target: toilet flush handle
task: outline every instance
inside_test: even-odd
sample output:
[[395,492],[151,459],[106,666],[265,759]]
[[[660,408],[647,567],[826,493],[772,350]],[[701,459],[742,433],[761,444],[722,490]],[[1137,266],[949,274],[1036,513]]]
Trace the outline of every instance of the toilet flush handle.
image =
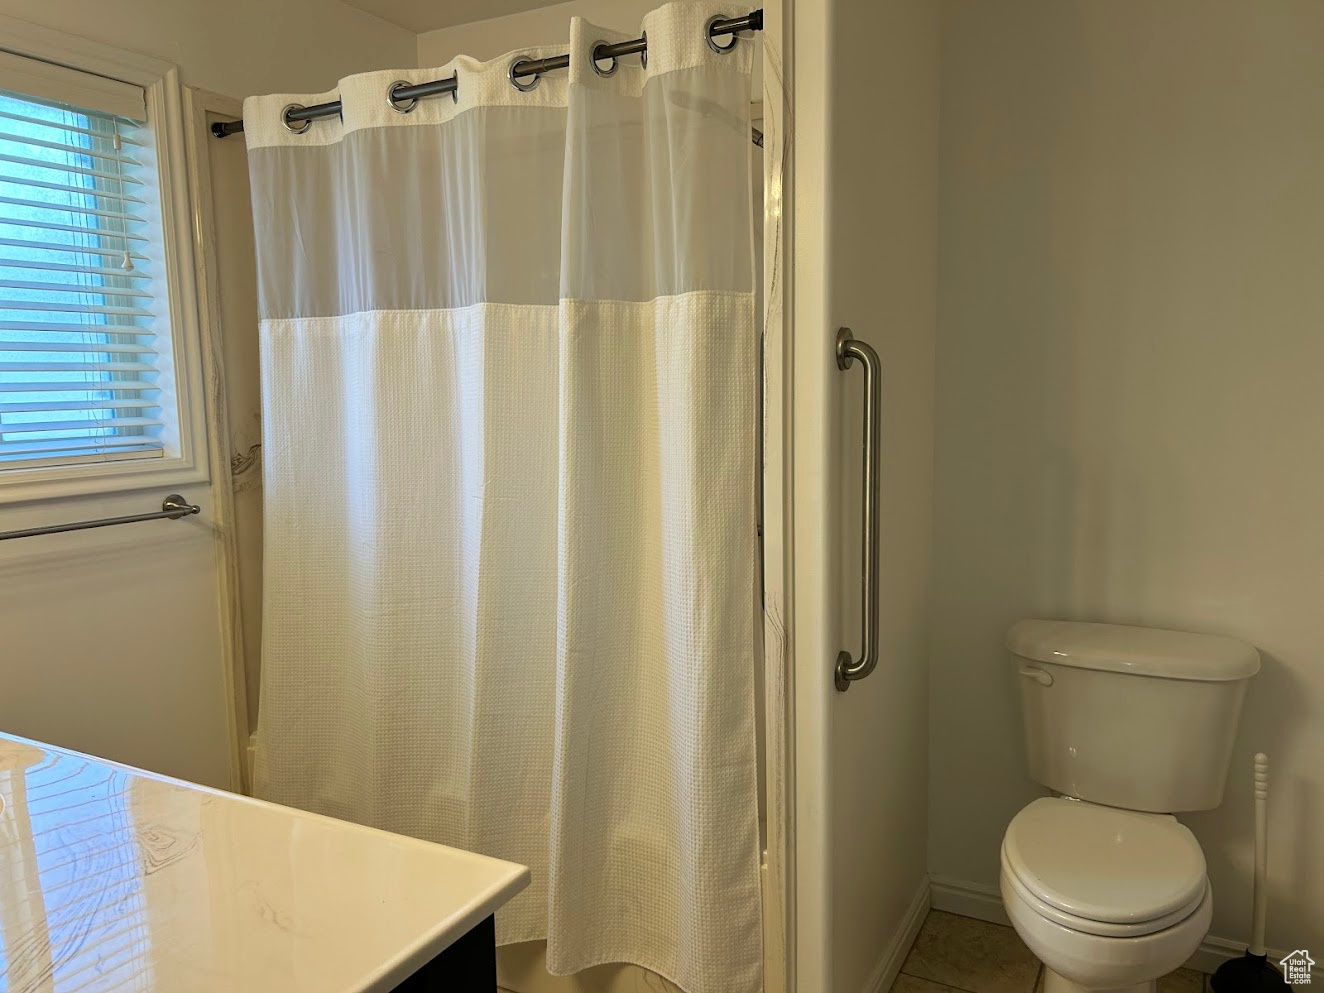
[[1053,678],[1050,673],[1042,669],[1026,665],[1022,665],[1019,669],[1020,675],[1033,679],[1037,682],[1046,687],[1053,685]]

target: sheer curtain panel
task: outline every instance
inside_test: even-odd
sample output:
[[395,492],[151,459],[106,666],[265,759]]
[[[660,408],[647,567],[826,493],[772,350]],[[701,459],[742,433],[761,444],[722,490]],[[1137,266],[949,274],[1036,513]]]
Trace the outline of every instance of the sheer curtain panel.
[[[256,785],[262,797],[528,864],[535,883],[497,918],[500,942],[547,939],[549,969],[565,974],[604,962],[636,962],[693,993],[753,993],[762,987],[754,669],[756,353],[749,144],[751,42],[720,52],[707,43],[707,20],[727,12],[700,2],[666,5],[645,18],[648,53],[594,66],[592,48],[627,37],[575,19],[570,26],[570,68],[511,82],[511,62],[564,54],[565,40],[484,63],[461,56],[445,67],[372,73],[344,79],[334,93],[256,97],[245,103],[261,286],[265,475],[265,611]],[[457,94],[393,105],[387,88],[454,74]],[[281,123],[284,107],[339,99],[344,118],[311,122],[298,134]]]

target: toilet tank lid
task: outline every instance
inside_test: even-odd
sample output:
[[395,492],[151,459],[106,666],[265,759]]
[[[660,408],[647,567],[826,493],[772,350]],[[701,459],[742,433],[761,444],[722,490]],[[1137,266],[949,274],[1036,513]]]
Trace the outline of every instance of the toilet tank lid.
[[1260,656],[1254,647],[1236,638],[1133,626],[1068,621],[1032,619],[1019,622],[1010,628],[1006,642],[1008,649],[1019,657],[1040,662],[1166,678],[1205,681],[1228,681],[1249,678],[1259,670]]

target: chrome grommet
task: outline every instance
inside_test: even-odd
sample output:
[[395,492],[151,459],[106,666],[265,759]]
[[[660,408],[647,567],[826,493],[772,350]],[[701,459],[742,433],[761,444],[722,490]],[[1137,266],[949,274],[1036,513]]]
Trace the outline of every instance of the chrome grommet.
[[512,61],[508,70],[508,77],[513,86],[524,93],[533,90],[539,83],[541,75],[537,73],[530,74],[529,81],[525,82],[516,73],[517,67],[532,60],[519,57]]
[[393,110],[402,114],[410,113],[418,104],[420,98],[414,97],[409,99],[407,103],[397,100],[396,93],[400,88],[412,85],[408,80],[397,80],[388,86],[387,95],[388,102]]
[[731,20],[728,15],[723,14],[713,16],[706,22],[704,32],[709,47],[718,54],[724,54],[732,51],[740,39],[735,31],[730,31],[730,43],[724,46],[717,43],[714,39],[712,29],[717,22]]
[[647,31],[642,31],[642,39],[644,43],[644,49],[640,52],[641,66],[646,69],[648,65],[648,40]]
[[312,120],[303,120],[300,126],[295,126],[290,120],[289,115],[291,111],[300,111],[306,109],[304,105],[292,103],[284,107],[281,113],[281,121],[285,128],[292,133],[297,134],[305,133],[311,126]]
[[619,66],[616,56],[609,56],[611,62],[610,67],[604,70],[599,64],[600,59],[597,54],[598,49],[605,46],[607,44],[605,40],[599,40],[592,45],[590,51],[590,62],[595,73],[601,77],[608,77],[614,74],[617,70]]

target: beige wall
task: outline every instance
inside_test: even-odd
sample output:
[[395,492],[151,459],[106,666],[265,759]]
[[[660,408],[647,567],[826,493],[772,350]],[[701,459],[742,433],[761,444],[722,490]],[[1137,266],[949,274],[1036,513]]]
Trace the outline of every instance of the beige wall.
[[[833,20],[829,160],[828,328],[796,328],[796,334],[834,336],[837,325],[848,325],[878,350],[883,370],[880,625],[881,660],[874,674],[828,702],[832,768],[831,822],[834,991],[845,993],[870,990],[925,882],[927,861],[928,633],[931,553],[939,62],[938,7],[929,0],[894,0],[888,3],[840,4]],[[861,398],[863,376],[858,368],[834,373],[838,416],[840,579],[843,647],[859,655]]]
[[947,0],[943,28],[932,756],[931,869],[941,876],[994,886],[1003,827],[1035,791],[1022,756],[1015,684],[1001,641],[1008,624],[1027,615],[1107,620],[1238,635],[1260,647],[1265,667],[1250,689],[1224,806],[1183,818],[1204,846],[1215,895],[1214,935],[1247,937],[1251,850],[1250,759],[1261,748],[1272,757],[1270,947],[1324,947],[1324,664],[1318,619],[1324,594],[1324,389],[1324,6],[1315,0],[1165,0],[1000,0]]
[[143,54],[165,59],[180,66],[182,80],[187,84],[238,97],[271,92],[316,92],[331,89],[343,75],[391,66],[415,65],[415,35],[336,0],[115,0],[0,0],[1,13]]

